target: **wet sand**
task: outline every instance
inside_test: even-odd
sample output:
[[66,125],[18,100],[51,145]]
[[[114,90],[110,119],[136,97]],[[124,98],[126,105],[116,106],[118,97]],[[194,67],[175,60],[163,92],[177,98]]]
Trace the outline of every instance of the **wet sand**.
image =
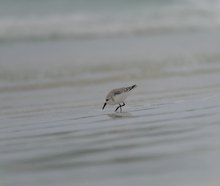
[[[0,178],[0,184],[4,186],[14,185],[21,186],[45,185],[49,186],[70,185],[84,186],[111,185],[122,185],[131,186],[135,185],[192,186],[219,185],[219,176],[220,169],[218,164],[220,153],[219,137],[220,109],[220,59],[217,33],[193,33],[173,35],[156,35],[152,37],[141,37],[126,39],[104,39],[79,42],[63,42],[31,44],[25,42],[22,46],[14,45],[9,53],[7,46],[1,47],[2,61],[1,65],[2,79],[0,89]],[[105,110],[101,110],[106,94],[113,88],[129,85],[134,83],[138,84],[138,88],[129,96],[122,113],[114,113],[115,107],[107,106]],[[38,65],[34,65],[36,61],[40,61]]]

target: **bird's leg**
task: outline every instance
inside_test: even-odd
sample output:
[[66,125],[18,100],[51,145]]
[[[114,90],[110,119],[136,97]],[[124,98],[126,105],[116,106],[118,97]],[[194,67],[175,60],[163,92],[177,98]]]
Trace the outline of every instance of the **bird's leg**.
[[119,106],[115,109],[115,113],[120,107],[121,109],[121,107],[120,103]]
[[115,109],[115,113],[120,107],[120,112],[122,112],[122,107],[126,105],[125,104],[123,101],[123,105],[119,104],[119,106]]
[[122,107],[126,105],[125,104],[123,101],[123,105],[120,105],[120,112],[122,112]]
[[122,112],[122,107],[125,106],[125,103],[123,102],[122,101],[123,105],[119,104],[119,106],[115,109],[115,113],[120,107],[120,112]]

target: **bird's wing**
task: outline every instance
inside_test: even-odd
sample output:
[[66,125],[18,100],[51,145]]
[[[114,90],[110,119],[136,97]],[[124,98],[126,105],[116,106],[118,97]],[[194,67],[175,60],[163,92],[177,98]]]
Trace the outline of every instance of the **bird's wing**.
[[120,90],[114,92],[114,96],[117,95],[121,94],[122,92],[123,91],[118,91]]

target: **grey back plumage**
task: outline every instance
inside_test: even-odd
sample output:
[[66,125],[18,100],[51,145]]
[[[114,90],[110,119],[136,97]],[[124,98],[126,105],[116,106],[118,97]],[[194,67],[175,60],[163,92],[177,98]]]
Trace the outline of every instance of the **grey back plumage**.
[[114,96],[119,95],[125,92],[128,92],[135,88],[137,85],[131,85],[133,86],[119,88],[115,89],[114,89],[111,91],[109,93],[106,98],[112,98]]

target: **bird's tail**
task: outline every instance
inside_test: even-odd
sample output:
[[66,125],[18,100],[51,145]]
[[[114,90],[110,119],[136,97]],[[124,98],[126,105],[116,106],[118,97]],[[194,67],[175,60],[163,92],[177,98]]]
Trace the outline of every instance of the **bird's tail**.
[[136,83],[135,85],[133,85],[129,87],[128,86],[129,90],[131,90],[137,87]]

